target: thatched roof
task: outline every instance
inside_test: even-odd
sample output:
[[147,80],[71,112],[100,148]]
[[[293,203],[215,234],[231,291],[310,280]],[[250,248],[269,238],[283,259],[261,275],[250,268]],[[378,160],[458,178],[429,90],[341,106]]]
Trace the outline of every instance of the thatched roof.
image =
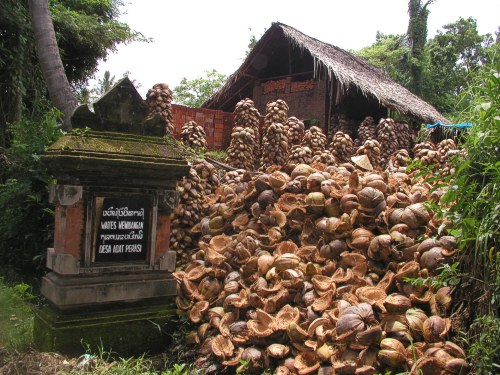
[[[265,79],[266,77],[259,76],[255,69],[256,61],[262,58],[267,44],[273,40],[285,45],[284,41],[289,42],[293,49],[298,48],[304,57],[310,54],[313,60],[315,78],[325,73],[330,82],[336,81],[342,93],[354,88],[367,97],[373,98],[383,106],[406,116],[426,122],[436,122],[449,123],[449,121],[432,106],[418,97],[402,86],[391,79],[384,73],[361,58],[333,45],[325,43],[310,37],[287,25],[280,23],[273,23],[249,54],[238,70],[230,76],[222,88],[203,104],[203,107],[212,108],[221,108],[226,104],[247,95],[251,95],[251,83],[256,79]],[[270,55],[269,59],[277,58]]]

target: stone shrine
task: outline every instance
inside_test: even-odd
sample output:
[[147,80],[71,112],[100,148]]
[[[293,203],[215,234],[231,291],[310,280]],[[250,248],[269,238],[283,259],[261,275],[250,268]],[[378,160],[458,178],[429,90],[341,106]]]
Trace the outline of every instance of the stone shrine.
[[189,172],[188,162],[174,139],[166,135],[159,117],[147,118],[147,106],[128,78],[124,79],[95,103],[93,112],[85,105],[77,108],[72,117],[73,130],[54,143],[42,158],[44,163],[57,181],[50,189],[50,198],[55,207],[54,247],[47,250],[47,266],[51,271],[42,280],[41,292],[49,302],[49,306],[39,310],[35,320],[35,342],[43,351],[55,350],[70,353],[84,352],[84,345],[109,347],[116,353],[127,355],[160,350],[164,340],[158,327],[168,325],[176,311],[171,297],[177,293],[172,273],[175,269],[176,252],[168,250],[170,227],[170,214],[178,202],[176,181]]

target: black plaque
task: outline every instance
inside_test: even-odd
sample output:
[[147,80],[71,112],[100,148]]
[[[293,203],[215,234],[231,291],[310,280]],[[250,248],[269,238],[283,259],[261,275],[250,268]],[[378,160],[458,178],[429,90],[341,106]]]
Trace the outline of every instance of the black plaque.
[[152,203],[148,197],[136,197],[122,198],[107,197],[103,198],[96,198],[96,212],[95,223],[97,226],[95,233],[97,233],[95,240],[94,262],[103,262],[146,261],[147,257],[150,229],[150,214]]

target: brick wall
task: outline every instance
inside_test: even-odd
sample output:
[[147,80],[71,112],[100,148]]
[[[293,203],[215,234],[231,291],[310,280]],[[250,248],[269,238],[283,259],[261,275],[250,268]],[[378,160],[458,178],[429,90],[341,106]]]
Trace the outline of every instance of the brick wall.
[[202,108],[190,108],[185,106],[173,104],[172,109],[174,125],[174,138],[179,139],[182,127],[187,121],[194,121],[199,125],[203,126],[207,136],[208,149],[213,150],[218,150],[225,149],[229,146],[232,126],[233,124],[233,114],[219,110],[215,110]]
[[[254,85],[253,98],[257,110],[264,116],[267,102],[271,100],[282,99],[286,101],[290,109],[289,116],[295,116],[302,120],[313,119],[319,120],[321,126],[325,131],[326,115],[325,101],[326,93],[326,85],[324,81],[313,80],[293,82],[291,77],[281,80],[269,81]],[[172,108],[174,125],[174,138],[179,139],[182,127],[187,121],[194,121],[199,125],[203,126],[207,136],[208,150],[225,150],[229,146],[234,117],[232,113],[217,110],[201,108],[190,108],[185,106],[173,104]]]
[[254,86],[253,93],[253,98],[255,105],[261,114],[264,115],[267,102],[271,100],[282,99],[289,105],[289,116],[294,116],[302,120],[313,119],[319,120],[320,125],[325,131],[326,117],[326,83],[322,80],[311,80],[294,82],[290,76],[285,79],[259,83]]

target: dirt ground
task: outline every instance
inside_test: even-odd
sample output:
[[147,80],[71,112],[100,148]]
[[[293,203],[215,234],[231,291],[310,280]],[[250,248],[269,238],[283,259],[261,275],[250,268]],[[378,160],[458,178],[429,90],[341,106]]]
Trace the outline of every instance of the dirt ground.
[[53,375],[62,372],[70,372],[73,370],[78,368],[77,359],[69,359],[57,353],[44,353],[33,351],[22,353],[15,352],[0,348],[0,375]]
[[[95,356],[89,355],[83,355],[78,358],[70,358],[57,353],[50,353],[40,352],[33,350],[21,353],[3,348],[0,342],[0,375],[47,375],[70,374],[81,374],[98,373],[111,374],[115,373],[116,367],[120,367],[122,373],[123,367],[118,366],[120,360],[107,362]],[[215,364],[203,357],[195,356],[194,350],[188,357],[183,358],[182,363],[190,363],[197,369],[206,374],[211,375],[225,373],[222,369],[220,365]],[[150,366],[149,371],[153,370],[161,371],[171,367],[170,362],[164,353],[146,358],[150,361]]]

